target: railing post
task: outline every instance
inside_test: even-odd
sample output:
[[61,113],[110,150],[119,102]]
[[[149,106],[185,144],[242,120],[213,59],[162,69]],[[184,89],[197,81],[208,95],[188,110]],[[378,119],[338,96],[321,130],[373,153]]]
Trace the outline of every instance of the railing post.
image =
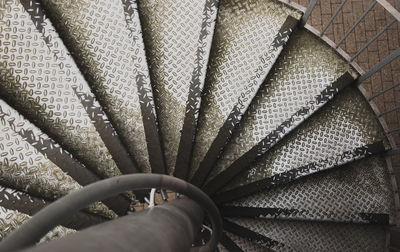
[[311,0],[304,14],[301,19],[300,25],[303,26],[306,24],[315,6],[317,2],[317,0]]
[[343,0],[341,4],[339,6],[334,14],[330,19],[320,34],[321,38],[325,33],[327,29],[328,29],[330,25],[336,17],[347,1],[348,0]]
[[369,7],[368,8],[368,9],[363,12],[363,13],[353,25],[346,33],[342,39],[337,43],[336,48],[337,49],[341,44],[350,34],[358,25],[361,21],[372,9],[376,4],[378,2],[374,1],[373,1]]
[[355,83],[360,84],[367,79],[380,70],[385,66],[390,63],[399,56],[400,56],[400,48],[398,48],[389,55],[383,60],[370,69],[369,71],[357,79]]

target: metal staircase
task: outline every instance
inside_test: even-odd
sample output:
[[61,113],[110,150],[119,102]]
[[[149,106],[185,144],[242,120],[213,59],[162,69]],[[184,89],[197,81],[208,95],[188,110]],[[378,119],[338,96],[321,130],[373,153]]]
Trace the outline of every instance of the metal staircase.
[[[142,0],[77,1],[69,0],[0,0],[0,251],[72,251],[341,251],[400,251],[400,205],[398,185],[400,181],[400,125],[389,127],[386,118],[400,113],[399,102],[381,112],[376,102],[389,92],[400,89],[398,82],[369,96],[363,83],[399,58],[400,48],[395,49],[371,69],[362,69],[356,62],[357,58],[392,25],[400,22],[399,6],[383,0],[374,0],[337,43],[326,36],[326,32],[347,1],[343,0],[320,32],[307,23],[318,1],[312,0],[304,7],[290,0],[188,0],[174,1]],[[393,19],[352,56],[340,46],[376,6],[383,8]]]

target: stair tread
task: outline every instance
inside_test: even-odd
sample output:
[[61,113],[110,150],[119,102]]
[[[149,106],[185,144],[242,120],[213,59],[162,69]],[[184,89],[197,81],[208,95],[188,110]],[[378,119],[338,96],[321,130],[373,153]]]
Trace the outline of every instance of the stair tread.
[[28,142],[19,134],[17,128],[15,131],[14,120],[19,127],[24,123],[29,128],[29,123],[10,113],[14,112],[1,100],[1,133],[1,146],[2,158],[1,163],[2,173],[1,180],[7,183],[13,185],[17,188],[31,192],[35,195],[44,197],[50,199],[54,199],[65,195],[70,191],[79,189],[80,185],[73,179],[58,167],[43,154],[37,151],[33,145]]
[[[1,55],[1,76],[0,89],[4,95],[4,99],[22,114],[54,139],[88,167],[103,177],[109,177],[121,174],[103,139],[105,135],[100,135],[100,130],[104,130],[106,135],[114,141],[116,136],[112,135],[113,128],[107,124],[108,120],[66,49],[51,24],[48,20],[41,20],[47,27],[42,30],[45,34],[41,33],[22,4],[11,0],[7,5],[7,10],[2,17],[1,29],[5,31],[0,34],[2,41],[1,50],[8,52]],[[134,171],[135,167],[129,163],[128,168]],[[103,129],[95,126],[98,124],[102,125]]]
[[280,53],[296,23],[292,19],[296,20],[300,19],[300,13],[277,1],[250,1],[221,1],[217,20],[216,27],[201,105],[198,124],[189,177],[192,178],[207,154],[219,153],[251,101]]
[[[225,252],[225,251],[229,252],[236,251],[241,248],[241,251],[264,252],[266,251],[266,249],[258,244],[247,239],[234,234],[226,231],[224,231],[224,236],[225,236],[231,241],[228,241],[234,243],[234,245],[228,246],[230,245],[219,244],[219,246],[220,252]],[[231,247],[233,246],[237,246],[237,248],[235,247]]]
[[[47,135],[41,133],[38,129],[9,106],[2,100],[0,100],[0,124],[1,128],[0,135],[1,144],[0,146],[1,156],[0,167],[1,171],[0,182],[12,187],[29,193],[36,196],[54,200],[63,196],[82,187],[80,184],[49,159],[47,153],[37,149],[38,145],[49,139]],[[115,216],[115,213],[111,212],[108,208],[99,204],[91,210],[103,213],[107,216]],[[29,132],[42,138],[37,142],[33,143],[28,141],[25,133]],[[62,150],[58,145],[53,142],[49,142],[49,146],[43,148],[54,147],[58,150]]]
[[[17,190],[2,186],[0,186],[0,206],[5,208],[11,210],[17,211],[25,214],[31,216],[33,215],[43,208],[47,206],[51,202],[44,199],[31,196],[23,192]],[[69,228],[74,229],[81,229],[104,222],[106,219],[100,216],[95,215],[80,211],[69,218],[63,221],[62,225]]]
[[[1,129],[0,138],[3,140],[1,149],[2,154],[1,164],[5,164],[1,168],[13,170],[7,176],[0,176],[2,181],[11,184],[17,188],[24,189],[27,185],[21,180],[21,176],[25,176],[29,183],[30,192],[42,197],[54,199],[62,196],[72,190],[76,190],[82,186],[98,181],[99,177],[93,173],[75,159],[56,142],[27,120],[15,110],[2,100],[0,98],[0,107]],[[120,196],[116,196],[104,201],[107,205],[112,202],[113,210],[120,214],[125,213],[130,204],[129,200]],[[8,143],[5,148],[5,139],[7,139]]]
[[62,2],[51,0],[41,1],[47,13],[56,28],[59,35],[63,40],[103,108],[119,136],[129,152],[143,172],[153,172],[164,173],[165,169],[158,134],[155,110],[151,86],[139,19],[136,2],[130,0],[94,1],[84,2],[66,1]]
[[[384,226],[376,225],[353,224],[333,223],[328,223],[305,221],[273,220],[238,218],[228,218],[228,220],[270,239],[276,240],[279,243],[271,244],[270,248],[277,251],[336,251],[384,251],[386,244],[386,235]],[[287,246],[293,248],[288,250]]]
[[380,156],[373,156],[338,167],[334,169],[312,175],[283,186],[255,194],[226,204],[227,208],[222,207],[221,212],[223,216],[234,216],[288,219],[300,219],[307,220],[364,223],[394,224],[395,212],[394,197],[389,176],[384,158]]
[[[156,1],[144,0],[138,2],[138,8],[142,24],[143,36],[146,47],[147,57],[149,65],[160,129],[163,142],[168,174],[173,174],[177,160],[178,150],[190,153],[200,100],[200,96],[204,83],[204,79],[214,28],[217,11],[218,0],[212,0]],[[181,149],[180,144],[187,148]]]
[[[14,230],[20,226],[30,218],[30,216],[17,211],[8,209],[0,206],[0,219],[2,220],[0,223],[0,241],[3,239]],[[58,226],[43,237],[40,242],[45,242],[49,241],[53,239],[59,238],[64,236],[75,232],[74,230],[66,228],[62,226]]]
[[[325,106],[318,111],[289,135],[261,157],[254,164],[231,181],[220,191],[226,191],[245,186],[252,187],[251,182],[256,186],[252,189],[261,190],[274,184],[289,182],[299,177],[346,163],[361,158],[374,152],[379,152],[384,150],[383,148],[388,146],[384,132],[373,112],[356,87],[348,87]],[[218,183],[217,177],[207,185],[211,187]],[[263,179],[268,180],[265,184],[261,185]]]
[[[332,48],[325,44],[316,36],[304,29],[296,29],[290,39],[246,112],[216,165],[213,169],[207,181],[209,181],[219,173],[228,168],[239,158],[245,154],[247,163],[251,163],[258,156],[262,155],[287,134],[325,104],[338,92],[352,81],[357,74],[346,61],[335,52]],[[344,74],[348,76],[341,78]]]

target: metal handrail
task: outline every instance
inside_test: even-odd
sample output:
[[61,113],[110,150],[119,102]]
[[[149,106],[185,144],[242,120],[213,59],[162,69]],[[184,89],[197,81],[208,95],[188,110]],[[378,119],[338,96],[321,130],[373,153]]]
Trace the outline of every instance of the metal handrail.
[[82,209],[93,203],[109,197],[126,191],[153,188],[162,188],[174,191],[185,195],[194,201],[202,207],[208,215],[212,226],[212,235],[208,243],[201,247],[194,248],[195,251],[205,252],[214,250],[222,234],[222,221],[218,209],[214,203],[205,193],[195,186],[175,177],[165,175],[153,174],[131,174],[106,179],[93,183],[63,197],[44,208],[21,226],[5,238],[0,244],[0,251],[8,251],[19,250],[35,244],[45,235],[55,227],[59,225],[62,220],[67,218]]

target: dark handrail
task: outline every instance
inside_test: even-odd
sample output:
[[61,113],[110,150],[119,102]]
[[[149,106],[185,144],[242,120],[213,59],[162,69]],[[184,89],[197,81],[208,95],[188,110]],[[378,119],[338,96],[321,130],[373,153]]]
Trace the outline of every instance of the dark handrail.
[[84,187],[59,199],[40,211],[25,223],[3,240],[0,244],[0,251],[10,251],[22,249],[35,244],[46,234],[55,227],[60,224],[62,220],[67,218],[78,211],[95,202],[126,191],[133,190],[153,188],[162,188],[171,190],[185,195],[199,204],[205,210],[209,217],[212,225],[212,235],[208,243],[201,247],[193,249],[200,251],[214,251],[222,233],[222,221],[218,209],[214,203],[205,193],[195,186],[177,178],[171,176],[155,174],[131,174],[111,178],[99,181]]

